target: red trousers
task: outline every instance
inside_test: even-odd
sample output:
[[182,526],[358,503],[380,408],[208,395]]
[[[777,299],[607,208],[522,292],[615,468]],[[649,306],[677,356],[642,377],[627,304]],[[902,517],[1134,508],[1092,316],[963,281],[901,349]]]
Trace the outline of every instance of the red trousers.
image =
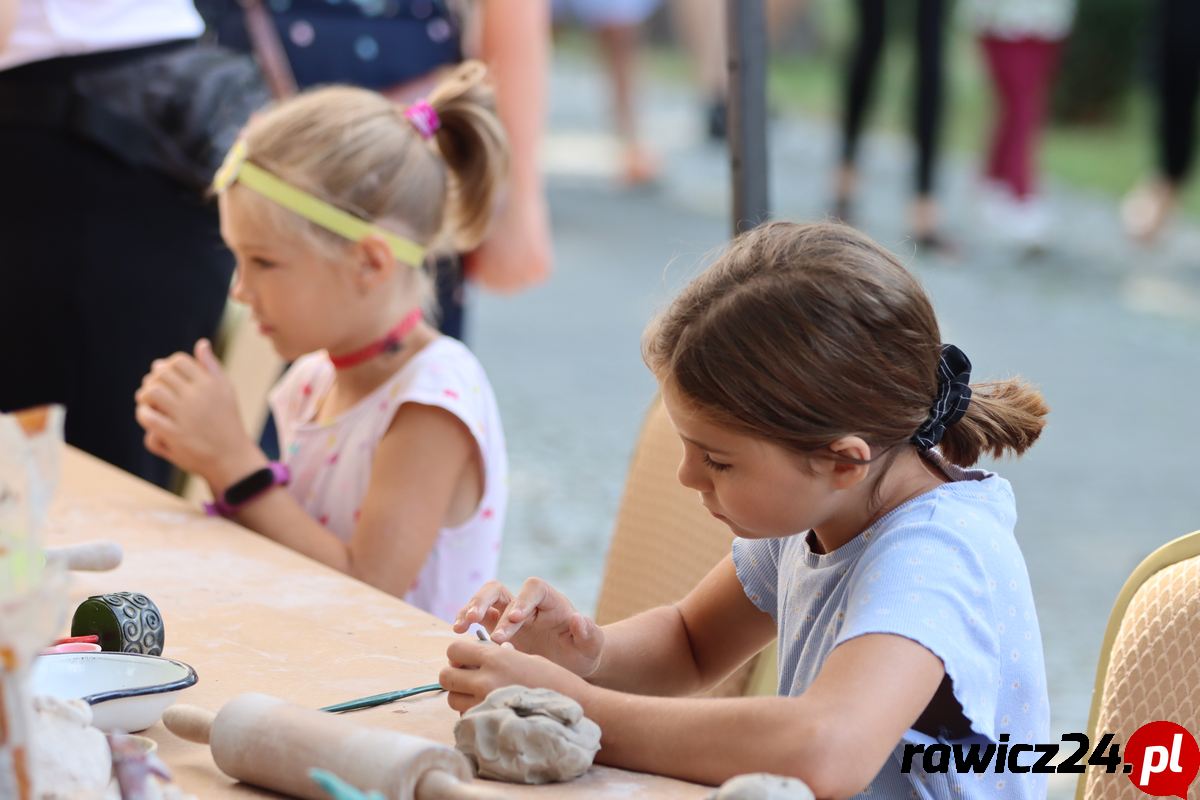
[[1057,66],[1062,41],[1031,38],[1008,40],[985,36],[980,41],[995,88],[997,111],[986,170],[987,177],[1006,186],[1018,199],[1028,198],[1035,190],[1036,152],[1038,140],[1045,116],[1050,85]]

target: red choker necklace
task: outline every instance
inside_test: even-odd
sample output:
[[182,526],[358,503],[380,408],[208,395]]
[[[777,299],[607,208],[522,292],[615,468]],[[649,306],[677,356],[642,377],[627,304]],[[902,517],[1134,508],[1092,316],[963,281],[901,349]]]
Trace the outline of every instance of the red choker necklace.
[[342,356],[328,356],[335,369],[344,369],[352,367],[383,353],[394,353],[401,349],[404,338],[423,320],[423,312],[418,308],[409,313],[382,338],[363,348]]

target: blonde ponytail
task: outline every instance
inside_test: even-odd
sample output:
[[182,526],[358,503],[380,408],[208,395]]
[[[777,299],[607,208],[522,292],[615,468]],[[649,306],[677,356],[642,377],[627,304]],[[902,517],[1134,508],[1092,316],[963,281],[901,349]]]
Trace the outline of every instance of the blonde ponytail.
[[[258,115],[247,127],[245,139],[248,159],[289,182],[350,213],[390,229],[436,251],[473,249],[485,236],[508,164],[507,138],[495,112],[493,92],[485,85],[486,70],[480,62],[465,62],[435,88],[427,101],[437,115],[432,140],[396,105],[375,91],[335,85],[306,91]],[[339,248],[345,240],[276,206],[269,210],[278,220],[304,225],[318,241]]]
[[480,61],[468,61],[459,66],[431,92],[428,101],[439,117],[440,126],[435,135],[437,147],[451,173],[443,229],[447,235],[442,238],[461,251],[474,249],[486,235],[501,185],[508,173],[508,149],[507,136],[495,112],[494,92],[485,83],[486,69]]

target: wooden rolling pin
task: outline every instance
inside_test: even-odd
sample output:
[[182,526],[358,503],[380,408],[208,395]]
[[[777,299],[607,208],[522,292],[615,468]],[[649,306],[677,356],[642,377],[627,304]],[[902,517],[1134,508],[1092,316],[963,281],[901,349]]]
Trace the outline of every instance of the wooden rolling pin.
[[119,542],[100,540],[56,548],[48,548],[45,552],[46,561],[59,561],[64,563],[67,569],[77,571],[106,571],[114,569],[120,565],[123,559],[123,551]]
[[176,705],[167,709],[162,719],[166,728],[181,738],[210,745],[215,764],[230,777],[271,790],[310,800],[328,800],[328,795],[308,776],[311,768],[325,769],[364,791],[380,791],[390,800],[496,800],[502,796],[481,786],[471,784],[472,770],[465,756],[453,748],[399,732],[361,726],[337,716],[294,705],[267,695],[247,692],[232,699],[216,715],[195,706]]

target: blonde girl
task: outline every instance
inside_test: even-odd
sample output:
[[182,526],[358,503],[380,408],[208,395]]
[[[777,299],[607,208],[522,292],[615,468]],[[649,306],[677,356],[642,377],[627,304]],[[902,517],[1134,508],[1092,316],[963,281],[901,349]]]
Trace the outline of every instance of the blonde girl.
[[[983,454],[1023,453],[1039,436],[1047,408],[1038,392],[1016,380],[970,384],[970,363],[958,348],[943,343],[930,303],[918,283],[890,254],[847,226],[773,223],[744,234],[676,299],[644,336],[644,353],[685,450],[677,478],[736,535],[731,552],[680,602],[600,628],[545,582],[530,579],[516,595],[494,582],[482,587],[457,618],[456,630],[481,620],[506,647],[455,642],[440,678],[454,709],[470,708],[495,687],[513,683],[550,687],[576,698],[603,730],[601,762],[715,785],[740,773],[767,772],[800,777],[821,797],[1045,797],[1045,775],[1022,772],[959,775],[943,758],[905,757],[905,745],[1040,743],[1048,736],[1048,709],[1041,641],[1025,564],[1013,534],[1015,510],[1011,486],[995,473],[970,468]],[[722,680],[774,638],[778,639],[779,697],[689,698]],[[1027,750],[1016,766],[1029,768],[1034,756]]]
[[269,463],[240,421],[232,388],[207,342],[154,363],[137,395],[137,415],[149,449],[208,481],[217,500],[209,507],[268,537],[449,620],[477,585],[495,573],[507,497],[505,444],[495,400],[482,366],[460,342],[438,334],[424,318],[433,290],[424,255],[440,248],[469,249],[483,239],[507,162],[506,144],[480,64],[467,62],[423,100],[403,108],[370,91],[337,86],[309,91],[252,120],[213,184],[220,202],[222,236],[238,258],[233,297],[249,306],[260,329],[284,359],[295,361],[269,398],[280,433],[282,463]]

